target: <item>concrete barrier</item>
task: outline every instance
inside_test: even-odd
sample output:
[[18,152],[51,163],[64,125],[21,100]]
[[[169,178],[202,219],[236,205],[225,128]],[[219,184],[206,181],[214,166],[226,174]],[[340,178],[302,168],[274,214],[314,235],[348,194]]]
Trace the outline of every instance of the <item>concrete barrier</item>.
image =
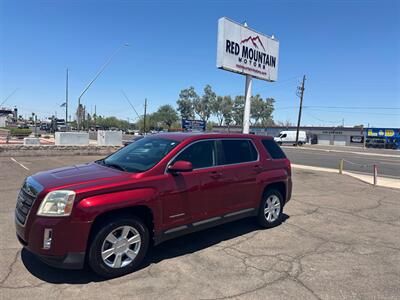
[[0,145],[0,157],[9,157],[42,156],[67,156],[86,155],[105,156],[110,154],[116,151],[122,147],[115,146],[98,146],[90,145],[80,146],[69,146],[63,145],[59,146],[55,145],[15,145],[10,144],[6,145]]
[[27,137],[25,138],[24,139],[23,144],[26,145],[40,145],[40,140],[39,138]]
[[118,146],[122,145],[122,131],[105,131],[99,130],[97,133],[97,145],[102,146]]
[[55,145],[89,145],[89,134],[86,132],[56,132],[55,135]]

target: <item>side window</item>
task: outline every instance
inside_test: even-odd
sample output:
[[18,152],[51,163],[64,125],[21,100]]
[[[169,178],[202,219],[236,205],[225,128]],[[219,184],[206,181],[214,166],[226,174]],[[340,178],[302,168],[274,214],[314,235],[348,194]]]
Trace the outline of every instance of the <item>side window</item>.
[[272,140],[262,140],[262,144],[273,159],[279,159],[286,158],[285,154],[284,153],[281,148],[277,145],[275,141],[271,139]]
[[222,140],[221,143],[224,156],[223,164],[231,164],[247,162],[256,161],[258,156],[258,154],[253,144],[250,140],[234,140],[228,139],[226,140]]
[[202,141],[200,142],[196,142],[188,147],[175,158],[173,162],[178,161],[188,161],[192,163],[194,169],[200,168],[211,167],[215,165],[216,157],[216,153],[214,144],[214,141]]
[[284,134],[280,137],[283,138],[287,137],[287,134]]

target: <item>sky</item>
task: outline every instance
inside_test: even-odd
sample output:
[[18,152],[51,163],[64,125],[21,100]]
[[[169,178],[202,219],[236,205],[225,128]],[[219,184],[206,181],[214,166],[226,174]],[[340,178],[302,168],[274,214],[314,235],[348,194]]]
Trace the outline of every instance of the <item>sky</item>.
[[24,117],[34,112],[41,118],[53,115],[65,116],[64,108],[59,106],[65,101],[65,72],[69,69],[69,91],[70,109],[76,111],[78,96],[108,58],[124,43],[129,43],[130,47],[123,47],[114,57],[110,64],[84,95],[82,101],[89,113],[97,109],[97,114],[134,120],[136,115],[123,96],[124,91],[141,115],[144,99],[148,99],[148,109],[151,113],[163,104],[176,105],[180,90],[194,85],[199,95],[208,83],[218,95],[244,95],[245,76],[216,68],[217,28],[218,19],[224,16],[241,23],[247,22],[248,26],[268,35],[274,35],[280,42],[278,81],[274,83],[253,79],[253,94],[275,98],[274,121],[296,123],[299,103],[296,91],[303,75],[306,76],[303,106],[302,125],[351,126],[360,124],[378,127],[400,127],[400,2],[383,0],[369,1],[217,1],[162,1],[74,0],[40,1],[0,0],[0,103],[15,91],[3,106],[16,107]]

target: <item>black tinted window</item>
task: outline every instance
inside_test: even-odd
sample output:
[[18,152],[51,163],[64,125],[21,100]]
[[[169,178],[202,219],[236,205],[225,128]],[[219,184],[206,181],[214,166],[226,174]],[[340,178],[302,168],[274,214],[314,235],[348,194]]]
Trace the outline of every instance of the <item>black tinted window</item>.
[[279,146],[280,145],[277,145],[275,141],[271,140],[262,140],[262,143],[267,151],[273,159],[279,159],[286,158],[285,154],[284,153]]
[[173,149],[180,143],[177,141],[167,139],[147,137],[134,142],[111,155],[105,159],[98,162],[103,164],[120,168],[130,172],[143,172],[153,167]]
[[224,156],[223,163],[226,164],[233,164],[238,163],[249,162],[257,160],[258,155],[256,150],[252,142],[248,140],[222,140],[223,158]]
[[188,161],[192,163],[194,169],[199,168],[211,167],[215,165],[215,160],[216,154],[215,152],[214,141],[200,141],[202,142],[197,142],[191,145],[178,155],[173,161]]

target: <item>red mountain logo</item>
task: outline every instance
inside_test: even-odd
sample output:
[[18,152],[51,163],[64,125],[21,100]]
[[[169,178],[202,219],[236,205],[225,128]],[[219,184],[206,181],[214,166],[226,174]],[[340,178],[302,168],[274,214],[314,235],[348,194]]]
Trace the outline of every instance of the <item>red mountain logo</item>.
[[246,39],[243,40],[239,43],[243,44],[241,43],[246,43],[250,41],[251,41],[254,47],[258,48],[258,46],[256,42],[258,41],[258,42],[262,47],[264,50],[265,52],[265,49],[263,43],[262,43],[260,38],[258,35],[254,37],[250,36]]

